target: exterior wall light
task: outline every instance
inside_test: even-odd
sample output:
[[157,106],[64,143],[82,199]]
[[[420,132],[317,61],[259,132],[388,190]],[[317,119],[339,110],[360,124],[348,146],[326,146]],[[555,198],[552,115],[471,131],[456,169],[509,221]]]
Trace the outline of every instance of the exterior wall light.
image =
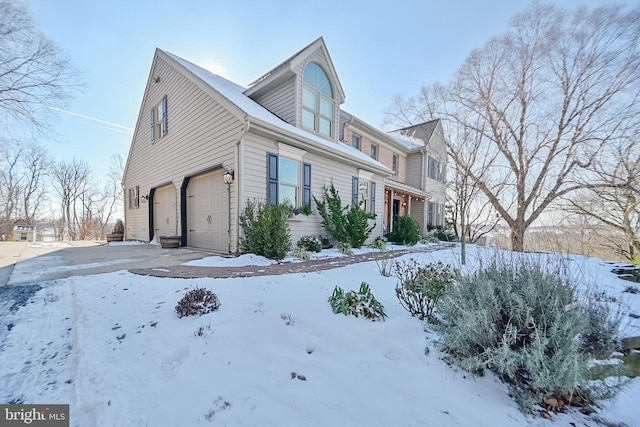
[[223,177],[224,183],[230,185],[234,180],[234,171],[232,170],[227,169],[224,174]]

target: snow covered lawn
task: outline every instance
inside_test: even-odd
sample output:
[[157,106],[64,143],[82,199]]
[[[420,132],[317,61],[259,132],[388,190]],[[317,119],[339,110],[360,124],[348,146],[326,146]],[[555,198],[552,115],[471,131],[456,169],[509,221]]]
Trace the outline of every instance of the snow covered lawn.
[[[553,426],[541,417],[524,417],[508,395],[508,388],[490,374],[478,378],[445,365],[433,344],[435,336],[425,331],[424,323],[409,316],[394,296],[395,278],[381,276],[374,261],[316,273],[229,279],[164,279],[134,275],[125,271],[45,282],[24,307],[9,312],[10,303],[0,302],[0,403],[69,403],[72,426],[439,426]],[[640,296],[622,292],[628,284],[610,273],[612,266],[594,258],[572,257],[568,265],[585,286],[596,286],[622,302],[623,310],[640,314]],[[348,290],[358,289],[362,281],[368,282],[376,298],[385,306],[388,321],[376,322],[333,314],[327,300],[336,285]],[[637,378],[597,416],[631,426],[640,425],[637,406],[640,396],[640,382]],[[215,291],[221,302],[220,310],[200,317],[177,318],[175,307],[186,291],[198,286]],[[443,261],[458,265],[459,247],[430,253],[405,255],[423,262]],[[264,265],[269,262],[249,255],[233,259],[213,257],[194,264]],[[574,413],[554,416],[555,425],[598,425],[594,418]],[[629,322],[625,312],[623,334],[640,335],[640,323]],[[470,269],[477,265],[480,254],[491,250],[469,247]]]

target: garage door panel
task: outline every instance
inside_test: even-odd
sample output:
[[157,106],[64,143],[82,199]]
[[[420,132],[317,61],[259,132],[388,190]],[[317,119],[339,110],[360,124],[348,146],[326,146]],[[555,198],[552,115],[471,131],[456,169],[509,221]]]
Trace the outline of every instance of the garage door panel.
[[189,246],[227,252],[229,247],[228,224],[228,195],[226,186],[223,182],[222,170],[191,178],[187,190],[187,218],[188,242]]
[[170,235],[176,235],[176,217],[177,213],[176,204],[176,192],[173,185],[163,187],[157,188],[154,193],[153,202],[154,238],[158,241],[159,236]]

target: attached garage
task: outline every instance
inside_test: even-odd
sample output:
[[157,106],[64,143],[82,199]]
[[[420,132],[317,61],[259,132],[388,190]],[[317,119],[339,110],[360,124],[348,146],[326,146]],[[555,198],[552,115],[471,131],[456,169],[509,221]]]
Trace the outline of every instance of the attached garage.
[[153,227],[155,240],[159,241],[159,236],[173,236],[177,234],[176,223],[177,212],[176,201],[176,191],[174,185],[168,185],[155,189],[153,196]]
[[228,193],[227,185],[223,181],[223,170],[215,171],[192,177],[188,182],[186,194],[186,214],[187,246],[212,250],[227,253],[229,249],[229,216]]

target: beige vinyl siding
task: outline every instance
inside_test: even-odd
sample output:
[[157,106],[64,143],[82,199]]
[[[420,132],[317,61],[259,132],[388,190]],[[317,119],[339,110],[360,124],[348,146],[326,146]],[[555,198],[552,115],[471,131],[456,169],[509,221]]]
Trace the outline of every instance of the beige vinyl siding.
[[295,78],[292,78],[275,89],[254,100],[286,122],[295,126],[295,89],[296,83]]
[[339,129],[339,108],[344,100],[338,98],[338,90],[337,83],[333,78],[331,71],[331,67],[327,60],[326,56],[320,48],[314,51],[309,57],[307,61],[304,61],[297,66],[294,70],[296,74],[297,84],[296,103],[298,106],[296,113],[297,122],[296,126],[302,128],[302,99],[303,73],[305,66],[310,62],[315,62],[322,66],[322,67],[327,74],[331,82],[334,99],[334,107],[333,130],[332,138],[334,141],[338,141]]
[[415,200],[411,200],[411,208],[410,215],[413,219],[417,221],[420,228],[420,233],[423,237],[426,232],[426,208],[427,202],[425,202]]
[[[153,77],[149,80],[138,119],[125,174],[124,183],[125,189],[139,185],[141,196],[149,194],[150,189],[171,182],[177,189],[176,204],[180,213],[181,198],[180,189],[186,176],[191,176],[220,164],[235,168],[236,142],[241,134],[243,123],[239,120],[199,87],[176,70],[168,63],[156,55],[150,76],[160,76],[159,83],[155,83]],[[127,239],[149,241],[149,204],[141,204],[139,209],[125,210]],[[168,98],[168,134],[152,143],[150,109],[166,94]],[[235,194],[232,190],[232,219],[237,216],[233,208]],[[181,218],[178,214],[177,229],[181,231]],[[231,242],[235,241],[233,224]]]
[[[240,209],[244,208],[246,200],[257,200],[264,201],[266,197],[266,162],[268,152],[278,153],[278,146],[276,142],[261,138],[255,135],[251,135],[244,138],[241,145],[241,157],[244,164],[243,168],[245,172],[242,177],[241,204]],[[344,205],[351,203],[351,196],[352,176],[358,176],[358,168],[330,160],[319,154],[308,152],[303,157],[302,162],[312,164],[312,195],[318,198],[322,196],[323,186],[330,186],[332,181],[339,193]],[[303,235],[319,235],[328,236],[321,224],[321,219],[317,212],[315,204],[312,200],[312,209],[313,215],[307,217],[301,214],[289,221],[291,233],[291,239],[293,246]],[[377,214],[376,227],[371,236],[373,238],[382,234],[382,219],[384,203],[384,179],[380,176],[374,176],[372,180],[376,183],[376,208]]]
[[422,168],[423,168],[423,157],[422,153],[412,153],[407,156],[406,173],[406,182],[407,184],[420,189],[424,189],[424,184]]

